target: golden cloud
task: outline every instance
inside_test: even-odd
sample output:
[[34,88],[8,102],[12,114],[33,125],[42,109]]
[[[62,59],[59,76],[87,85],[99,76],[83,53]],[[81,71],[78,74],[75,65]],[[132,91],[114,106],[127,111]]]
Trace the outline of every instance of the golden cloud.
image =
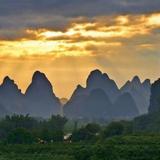
[[[156,14],[142,15],[123,15],[117,16],[95,17],[90,21],[84,20],[86,21],[74,21],[64,30],[57,30],[51,29],[49,30],[44,28],[36,29],[26,29],[25,33],[23,38],[12,41],[2,40],[0,42],[0,51],[1,49],[0,57],[6,57],[4,56],[13,57],[26,57],[51,56],[55,57],[64,56],[92,56],[95,51],[95,47],[97,51],[98,50],[106,49],[114,49],[123,46],[123,41],[124,39],[128,40],[138,36],[147,36],[151,35],[153,30],[160,27],[160,13],[154,13]],[[150,46],[146,46],[142,44],[143,45],[138,45],[141,47],[150,48]]]

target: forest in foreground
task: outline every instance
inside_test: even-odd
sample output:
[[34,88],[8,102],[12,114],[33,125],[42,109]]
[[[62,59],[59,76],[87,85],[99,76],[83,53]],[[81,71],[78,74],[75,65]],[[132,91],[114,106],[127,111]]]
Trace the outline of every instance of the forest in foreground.
[[128,119],[124,120],[118,119],[109,120],[101,118],[102,119],[71,119],[58,115],[53,115],[48,118],[39,118],[31,116],[28,114],[10,114],[5,116],[0,119],[0,160],[30,160],[28,159],[37,160],[107,160],[160,160],[160,79],[151,85],[151,91],[150,106],[147,113],[132,119]]
[[[160,119],[159,117],[160,113],[156,112],[158,113],[153,113],[136,118],[131,121],[117,121],[109,123],[103,124],[93,123],[84,123],[76,121],[72,122],[63,117],[59,116],[53,116],[47,120],[41,119],[36,119],[27,115],[19,115],[7,116],[0,120],[0,159],[7,160],[30,160],[28,159],[37,160],[105,160],[160,160],[160,134],[159,125]],[[153,119],[157,119],[154,122]]]
[[31,160],[29,159],[36,160],[159,160],[160,158],[160,136],[155,136],[151,135],[145,136],[138,136],[134,135],[136,136],[123,136],[113,137],[106,140],[100,143],[101,142],[92,143],[90,142],[86,143],[82,142],[70,143],[71,144],[66,143],[44,144],[36,144],[28,145],[24,144],[18,145],[0,145],[0,159],[7,160]]

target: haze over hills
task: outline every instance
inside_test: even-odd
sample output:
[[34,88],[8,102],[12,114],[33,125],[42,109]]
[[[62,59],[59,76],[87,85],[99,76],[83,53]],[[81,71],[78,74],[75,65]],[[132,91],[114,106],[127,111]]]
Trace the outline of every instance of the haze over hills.
[[104,118],[109,119],[112,117],[111,112],[112,108],[112,104],[109,98],[105,92],[101,89],[93,89],[88,95],[86,94],[76,95],[75,93],[72,97],[64,107],[64,113],[67,117],[74,118]]
[[64,112],[66,116],[73,118],[79,117],[92,118],[90,117],[95,118],[99,117],[100,118],[115,119],[120,118],[124,119],[128,118],[132,118],[140,114],[137,107],[135,100],[134,100],[129,92],[126,92],[122,93],[118,88],[115,82],[109,78],[109,77],[106,73],[102,73],[102,72],[98,70],[93,70],[90,74],[87,80],[86,88],[81,87],[83,86],[78,85],[71,98],[68,103],[64,106]]
[[135,101],[140,114],[143,114],[148,112],[149,101],[150,97],[150,92],[151,84],[149,79],[147,79],[143,82],[141,84],[141,82],[138,76],[135,76],[131,81],[127,81],[125,85],[120,89],[121,93],[130,93],[133,98]]
[[25,109],[24,106],[24,95],[22,94],[20,89],[19,89],[17,84],[15,84],[14,80],[12,80],[7,76],[6,76],[3,81],[3,82],[0,87],[0,103],[3,107],[7,113],[14,113],[19,114],[23,113]]
[[152,84],[151,89],[151,96],[150,101],[149,110],[148,114],[143,115],[139,117],[135,118],[134,122],[134,126],[136,126],[136,130],[139,131],[144,132],[148,132],[155,133],[153,132],[160,133],[160,79],[159,79],[157,80]]
[[160,111],[160,79],[159,79],[153,83],[151,89],[151,96],[150,100],[149,113]]
[[45,74],[38,71],[36,71],[33,76],[31,84],[30,84],[25,93],[26,105],[29,113],[30,113],[34,116],[44,117],[48,117],[52,115],[53,114],[59,114],[60,110],[60,102],[53,92],[52,86],[51,84],[45,75]]
[[117,98],[119,94],[119,90],[114,80],[110,79],[108,75],[105,73],[103,73],[99,70],[96,70],[92,71],[88,77],[86,84],[87,82],[86,92],[88,92],[88,93],[94,89],[95,89],[99,88],[104,90],[104,91],[108,96],[112,102],[114,102],[116,98]]
[[140,114],[135,101],[131,95],[131,94],[127,92],[122,94],[121,94],[117,99],[115,103],[113,105],[113,110],[114,118],[117,119],[117,118],[122,119],[131,119],[139,115]]
[[121,89],[118,88],[114,80],[110,79],[106,73],[103,73],[99,70],[93,70],[89,75],[86,81],[86,86],[85,88],[80,85],[77,86],[70,99],[64,101],[66,102],[62,104],[62,99],[57,98],[53,90],[52,86],[50,82],[47,78],[44,73],[37,71],[33,74],[32,80],[25,93],[26,94],[22,94],[21,91],[15,83],[9,77],[5,77],[3,82],[0,87],[0,110],[2,115],[15,113],[18,114],[30,114],[31,116],[42,117],[46,118],[54,114],[59,114],[63,115],[62,110],[62,106],[63,104],[64,111],[64,115],[70,118],[87,118],[92,119],[96,118],[111,119],[129,119],[139,115],[147,112],[149,104],[150,92],[150,87],[151,85],[149,80],[145,80],[142,84],[138,76],[134,77],[132,81],[128,81]]
[[33,75],[32,81],[31,83],[24,94],[21,93],[21,90],[19,90],[17,85],[9,77],[5,77],[3,82],[1,86],[0,87],[0,104],[4,107],[1,109],[5,108],[6,112],[6,114],[14,114],[12,113],[21,114],[29,114],[32,116],[40,117],[44,117],[45,118],[50,116],[53,114],[59,114],[60,107],[60,103],[58,98],[57,98],[53,92],[52,85],[44,74],[38,71],[36,71]]

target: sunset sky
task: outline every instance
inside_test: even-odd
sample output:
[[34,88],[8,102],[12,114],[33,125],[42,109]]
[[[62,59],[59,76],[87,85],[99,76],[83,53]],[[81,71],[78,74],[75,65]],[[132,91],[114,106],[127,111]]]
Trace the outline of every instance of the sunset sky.
[[19,86],[24,92],[31,80],[33,73],[37,70],[44,72],[52,83],[55,94],[60,97],[70,97],[77,84],[85,85],[86,79],[90,71],[97,68],[107,73],[110,77],[116,81],[119,87],[134,76],[137,75],[143,80],[149,78],[153,81],[160,77],[160,0],[74,0],[0,0],[0,81],[2,82],[4,76],[9,75]]

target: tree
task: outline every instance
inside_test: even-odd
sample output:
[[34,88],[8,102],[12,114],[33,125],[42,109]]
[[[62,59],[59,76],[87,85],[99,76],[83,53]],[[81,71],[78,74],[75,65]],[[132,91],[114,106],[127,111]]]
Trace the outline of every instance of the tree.
[[14,130],[10,132],[10,133],[7,138],[7,142],[13,144],[30,144],[34,142],[34,139],[32,135],[27,129],[23,128],[18,128]]
[[55,142],[59,142],[63,141],[63,136],[64,134],[62,130],[57,130],[51,131],[53,130],[47,130],[49,129],[46,128],[42,129],[41,134],[39,138],[47,142],[51,142],[51,141]]
[[51,140],[50,136],[51,138],[49,130],[46,128],[45,128],[41,130],[41,133],[39,138],[40,138],[45,141],[48,142]]
[[11,131],[15,130],[17,128],[24,128],[28,130],[32,130],[33,128],[37,128],[38,124],[38,121],[37,120],[33,118],[28,115],[13,115],[11,116],[7,116],[0,121],[0,137],[1,139],[5,139]]
[[94,153],[93,151],[93,156],[90,158],[93,160],[116,160],[118,159],[117,154],[115,151],[115,146],[112,144],[97,144],[93,147]]
[[103,138],[106,138],[114,136],[122,135],[124,131],[124,127],[121,122],[113,122],[109,124],[104,130],[102,134],[103,134]]
[[48,142],[52,141],[50,140],[57,141],[62,141],[63,139],[63,134],[64,126],[67,121],[67,119],[63,117],[57,116],[52,116],[50,119],[46,120],[41,120],[41,121],[31,117],[28,115],[13,115],[11,116],[7,116],[1,120],[0,121],[0,140],[4,140],[11,136],[10,134],[12,133],[16,134],[15,133],[16,128],[19,132],[19,128],[21,128],[25,129],[31,133],[35,138],[36,139],[40,138]]
[[58,115],[56,116],[52,115],[51,117],[47,122],[47,127],[51,130],[63,130],[64,128],[65,123],[66,125],[67,119],[64,117],[62,117]]
[[73,132],[72,137],[72,141],[87,141],[94,140],[96,137],[98,135],[96,134],[100,132],[100,126],[96,124],[92,123],[87,125],[86,126],[79,129]]
[[94,134],[96,134],[100,132],[101,128],[98,124],[94,123],[91,123],[87,124],[85,128],[91,133]]

